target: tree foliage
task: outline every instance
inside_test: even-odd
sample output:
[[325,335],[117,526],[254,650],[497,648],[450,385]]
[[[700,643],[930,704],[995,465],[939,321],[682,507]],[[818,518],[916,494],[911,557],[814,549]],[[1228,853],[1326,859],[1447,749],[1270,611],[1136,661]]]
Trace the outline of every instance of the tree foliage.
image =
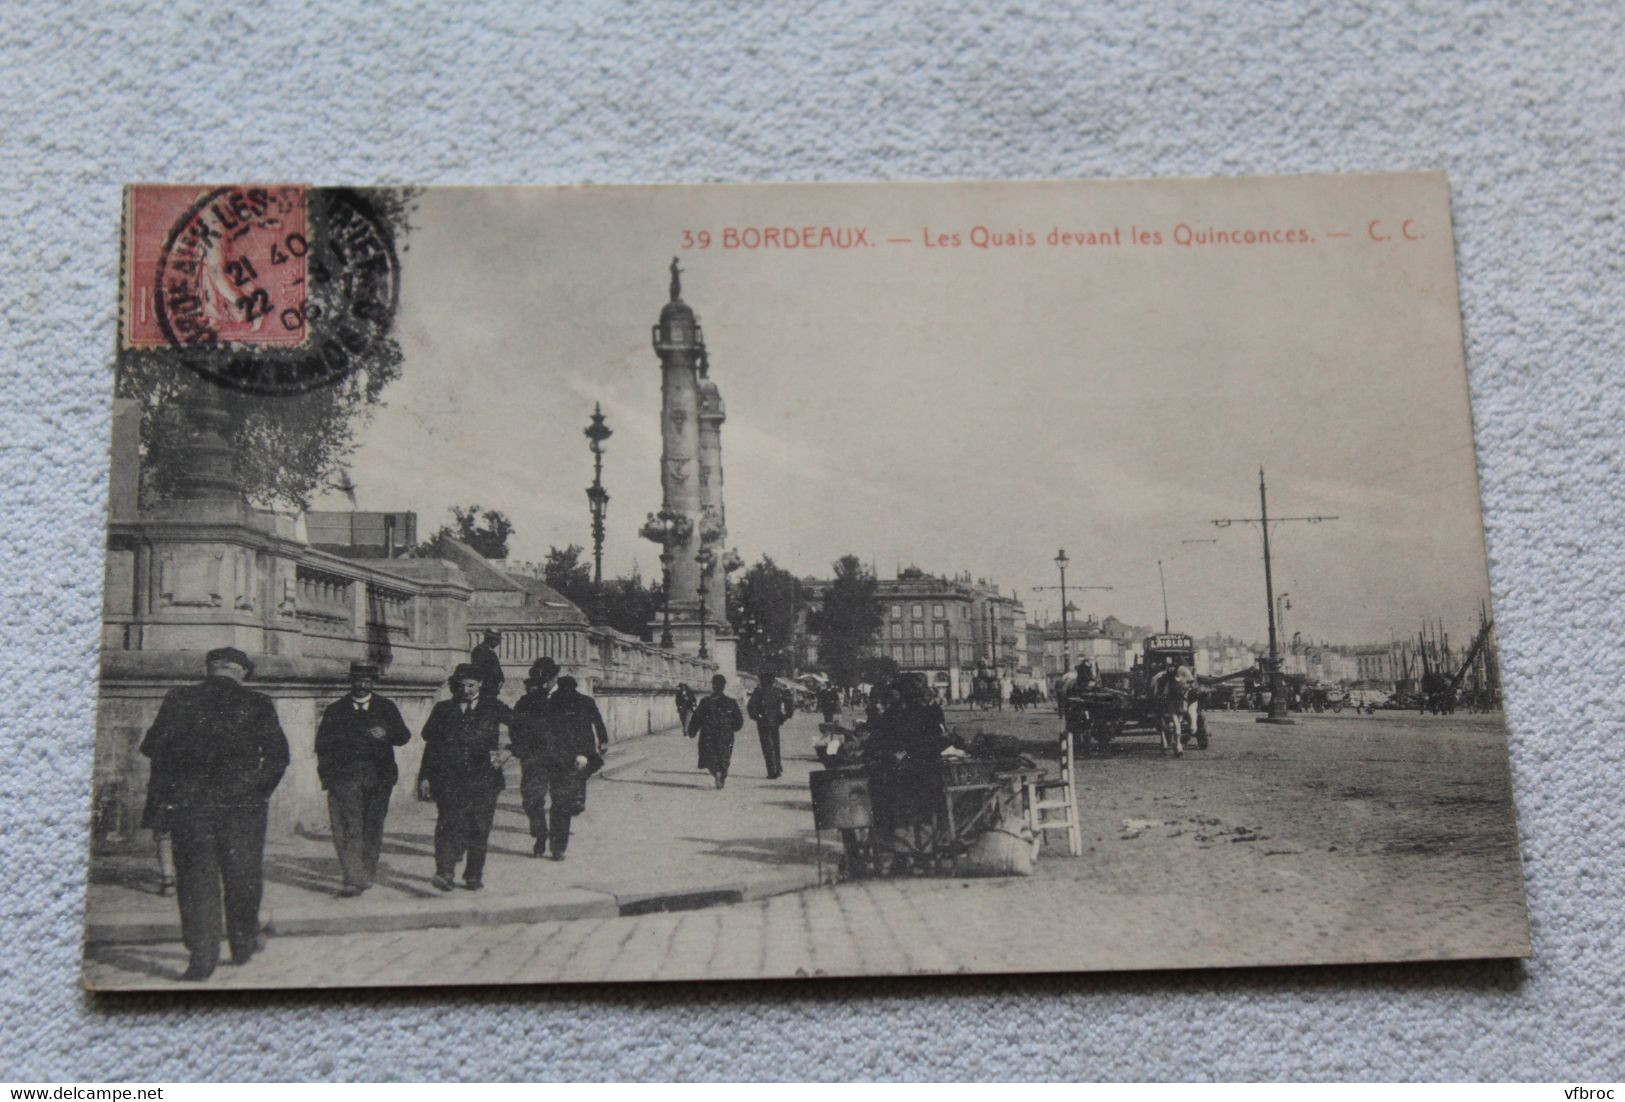
[[660,616],[663,598],[661,587],[656,583],[645,584],[641,578],[635,575],[606,580],[599,615],[603,622],[614,629],[647,641],[652,638],[651,626]]
[[789,673],[794,663],[795,618],[800,600],[800,583],[794,575],[775,564],[770,557],[764,555],[762,559],[745,571],[729,591],[729,616],[738,634],[738,662],[740,669],[760,675],[770,668],[776,673]]
[[875,638],[883,622],[883,608],[878,596],[878,581],[856,555],[845,555],[833,564],[834,578],[825,595],[822,608],[812,619],[811,628],[819,637],[818,661],[838,685],[848,687],[859,683],[864,659],[869,655]]
[[494,559],[506,558],[508,540],[515,530],[511,521],[500,510],[484,509],[477,503],[466,506],[454,506],[450,508],[454,523],[443,525],[434,536],[414,549],[413,554],[422,557],[433,557],[437,554],[435,545],[442,538],[453,538],[465,543],[484,557]]
[[[118,355],[115,394],[138,401],[140,409],[141,496],[145,503],[170,495],[185,472],[186,446],[193,432],[184,415],[188,401],[208,395],[230,415],[225,433],[233,458],[234,472],[250,502],[267,507],[305,509],[316,494],[335,487],[334,478],[356,450],[355,434],[380,404],[383,390],[401,375],[404,356],[397,341],[387,337],[362,350],[352,350],[351,372],[333,385],[290,395],[251,395],[223,387],[196,374],[168,348],[125,349]],[[393,238],[398,252],[405,251],[417,194],[415,189],[371,189],[362,193],[374,216]]]
[[590,611],[593,589],[590,564],[582,561],[584,549],[580,544],[571,543],[563,549],[550,545],[543,567],[543,580],[552,588],[584,610]]

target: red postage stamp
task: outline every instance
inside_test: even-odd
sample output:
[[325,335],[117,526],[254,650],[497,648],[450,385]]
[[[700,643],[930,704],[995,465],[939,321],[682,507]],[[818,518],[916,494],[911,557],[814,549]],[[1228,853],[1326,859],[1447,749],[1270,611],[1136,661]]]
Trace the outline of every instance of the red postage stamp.
[[124,347],[248,345],[300,345],[306,340],[306,257],[309,247],[305,186],[251,186],[135,185],[126,191],[125,296],[122,331]]

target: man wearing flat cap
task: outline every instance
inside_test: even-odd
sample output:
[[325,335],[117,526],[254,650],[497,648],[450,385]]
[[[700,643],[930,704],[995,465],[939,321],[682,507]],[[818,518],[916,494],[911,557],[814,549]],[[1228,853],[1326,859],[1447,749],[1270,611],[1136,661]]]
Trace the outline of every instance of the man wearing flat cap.
[[505,678],[497,648],[501,642],[501,634],[494,630],[486,630],[483,635],[483,641],[471,650],[470,659],[481,673],[483,694],[492,701],[498,700]]
[[398,773],[393,749],[410,741],[411,735],[394,702],[373,691],[380,671],[374,663],[357,661],[350,664],[350,694],[327,707],[319,724],[315,741],[319,780],[327,793],[331,827],[343,883],[337,894],[345,898],[357,896],[369,888],[376,878],[386,816]]
[[542,714],[550,695],[551,685],[559,671],[558,664],[550,657],[545,656],[534,662],[525,682],[526,692],[515,705],[511,737],[512,750],[521,763],[521,798],[533,841],[533,856],[542,857],[546,852],[549,830],[546,812],[549,772],[543,757],[544,744]]
[[471,662],[458,665],[449,680],[454,697],[435,705],[422,731],[424,747],[418,786],[420,799],[432,799],[438,809],[434,838],[435,872],[430,882],[440,891],[453,891],[457,865],[465,860],[463,887],[476,891],[483,888],[484,867],[498,796],[504,785],[499,748],[512,727],[512,714],[508,707],[485,693],[481,670]]
[[182,980],[207,980],[219,963],[222,932],[228,940],[234,964],[245,964],[259,948],[259,911],[263,888],[263,861],[268,802],[290,761],[289,748],[271,699],[242,685],[254,666],[243,651],[225,646],[209,651],[205,658],[206,678],[200,683],[170,690],[139,750],[151,761],[148,808],[171,834],[182,936],[191,958]]

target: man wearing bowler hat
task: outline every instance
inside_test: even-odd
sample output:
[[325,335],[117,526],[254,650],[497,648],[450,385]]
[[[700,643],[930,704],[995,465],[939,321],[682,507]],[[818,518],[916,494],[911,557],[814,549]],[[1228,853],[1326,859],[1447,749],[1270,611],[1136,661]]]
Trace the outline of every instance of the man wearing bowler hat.
[[511,743],[515,755],[521,763],[520,789],[522,805],[528,820],[533,841],[533,857],[545,856],[549,831],[547,813],[547,796],[549,785],[549,770],[544,760],[543,713],[550,695],[551,685],[560,670],[557,662],[545,655],[534,662],[525,681],[526,691],[513,708]]
[[[537,733],[537,765],[551,805],[547,810],[546,831],[536,837],[535,854],[540,857],[545,848],[551,845],[553,861],[564,861],[574,817],[585,810],[587,778],[602,767],[608,743],[608,731],[594,699],[578,692],[576,680],[567,674],[558,678],[558,686],[541,708]],[[537,815],[542,811],[538,797]]]
[[454,697],[435,705],[422,731],[424,747],[418,786],[420,799],[432,799],[438,809],[434,837],[435,872],[430,882],[440,891],[453,891],[457,865],[465,859],[463,887],[474,892],[483,888],[483,874],[498,795],[504,786],[499,747],[511,728],[512,714],[506,705],[484,693],[481,670],[471,662],[458,665],[449,680]]
[[411,734],[393,701],[372,691],[381,671],[374,663],[358,661],[350,663],[350,693],[325,709],[315,739],[319,779],[327,794],[331,828],[343,882],[337,894],[346,898],[358,896],[372,885],[376,877],[384,827],[392,792],[399,776],[393,749],[410,741]]
[[236,647],[221,647],[205,655],[206,678],[200,683],[170,690],[139,750],[150,760],[149,806],[171,833],[182,937],[191,958],[182,980],[207,980],[219,962],[221,933],[227,936],[234,964],[245,964],[260,947],[259,921],[268,802],[290,760],[289,747],[270,698],[241,684],[254,671],[250,658]]

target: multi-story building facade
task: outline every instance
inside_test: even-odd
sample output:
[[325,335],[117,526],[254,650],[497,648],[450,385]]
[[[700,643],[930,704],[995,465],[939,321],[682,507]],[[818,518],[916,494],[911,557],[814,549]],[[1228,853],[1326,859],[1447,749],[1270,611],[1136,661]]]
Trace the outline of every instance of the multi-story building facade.
[[1132,667],[1138,641],[1144,638],[1148,631],[1109,617],[1104,622],[1091,617],[1069,622],[1064,632],[1058,621],[1030,629],[1041,639],[1044,658],[1042,669],[1044,680],[1051,683],[1087,656],[1100,672],[1124,671]]
[[1203,677],[1221,677],[1254,667],[1262,649],[1230,636],[1214,634],[1196,640],[1196,673]]
[[1362,682],[1372,682],[1391,687],[1400,675],[1392,645],[1374,645],[1356,648],[1353,655],[1356,666],[1356,679]]
[[[880,579],[877,585],[883,620],[872,646],[873,653],[893,658],[904,672],[920,673],[940,695],[955,701],[968,696],[977,673],[997,673],[1003,692],[1031,680],[1025,608],[1017,598],[1000,593],[995,584],[965,575],[939,577],[909,566],[892,579]],[[795,651],[800,670],[818,670],[818,637],[810,627],[831,583],[828,579],[802,579],[803,604],[797,611]]]

